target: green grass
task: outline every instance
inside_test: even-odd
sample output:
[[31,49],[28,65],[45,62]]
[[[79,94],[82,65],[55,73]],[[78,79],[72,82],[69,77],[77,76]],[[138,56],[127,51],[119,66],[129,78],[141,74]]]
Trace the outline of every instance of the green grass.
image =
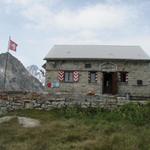
[[136,104],[128,104],[118,109],[111,111],[90,108],[88,109],[82,109],[78,107],[74,108],[55,109],[47,112],[43,111],[33,110],[22,110],[14,112],[9,113],[8,115],[16,115],[29,117],[41,120],[41,126],[34,128],[23,128],[17,123],[17,119],[14,119],[6,123],[0,124],[0,150],[73,150],[136,150],[150,150],[150,104],[143,106]]

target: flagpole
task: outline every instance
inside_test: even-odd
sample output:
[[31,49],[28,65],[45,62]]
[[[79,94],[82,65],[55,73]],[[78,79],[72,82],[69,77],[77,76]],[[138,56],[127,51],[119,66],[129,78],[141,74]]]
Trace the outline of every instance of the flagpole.
[[9,45],[11,37],[9,35],[9,38],[7,50],[6,61],[4,73],[4,91],[6,91],[6,84],[7,70],[8,63],[9,55]]

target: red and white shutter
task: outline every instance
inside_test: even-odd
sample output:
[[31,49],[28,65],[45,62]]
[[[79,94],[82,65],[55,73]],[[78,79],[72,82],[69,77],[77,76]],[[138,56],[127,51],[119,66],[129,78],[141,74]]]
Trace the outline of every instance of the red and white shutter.
[[58,80],[62,82],[64,79],[64,73],[65,75],[64,71],[59,71],[58,74]]
[[97,82],[98,77],[98,73],[96,71],[95,76],[95,81]]
[[120,83],[121,81],[121,74],[122,73],[118,72],[118,79]]
[[91,82],[91,75],[89,71],[88,74],[88,82]]
[[126,82],[128,82],[128,73],[126,73]]
[[79,72],[78,71],[74,71],[73,74],[73,78],[74,82],[78,82],[79,80]]

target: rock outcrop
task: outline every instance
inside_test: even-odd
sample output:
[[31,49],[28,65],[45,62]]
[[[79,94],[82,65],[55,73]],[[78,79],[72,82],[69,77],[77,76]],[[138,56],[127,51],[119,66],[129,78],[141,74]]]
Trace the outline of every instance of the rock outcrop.
[[[25,91],[38,92],[42,92],[44,89],[43,85],[39,82],[39,80],[32,76],[26,69],[20,61],[9,53],[8,54],[8,59],[6,77],[6,84],[5,89],[8,91]],[[4,89],[4,72],[6,63],[7,53],[4,53],[0,54],[0,91],[3,91]]]

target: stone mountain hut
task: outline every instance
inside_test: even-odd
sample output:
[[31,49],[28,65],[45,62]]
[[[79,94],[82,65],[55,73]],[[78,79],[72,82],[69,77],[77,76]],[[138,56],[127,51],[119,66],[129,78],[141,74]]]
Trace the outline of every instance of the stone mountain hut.
[[52,48],[46,57],[45,56],[46,63],[44,67],[46,71],[46,83],[47,91],[52,94],[76,94],[89,95],[87,94],[96,95],[102,95],[104,94],[109,95],[126,96],[126,94],[130,94],[132,96],[141,96],[150,97],[150,59],[148,55],[143,51],[141,47],[137,46],[124,46],[102,45],[56,45],[52,47]]

